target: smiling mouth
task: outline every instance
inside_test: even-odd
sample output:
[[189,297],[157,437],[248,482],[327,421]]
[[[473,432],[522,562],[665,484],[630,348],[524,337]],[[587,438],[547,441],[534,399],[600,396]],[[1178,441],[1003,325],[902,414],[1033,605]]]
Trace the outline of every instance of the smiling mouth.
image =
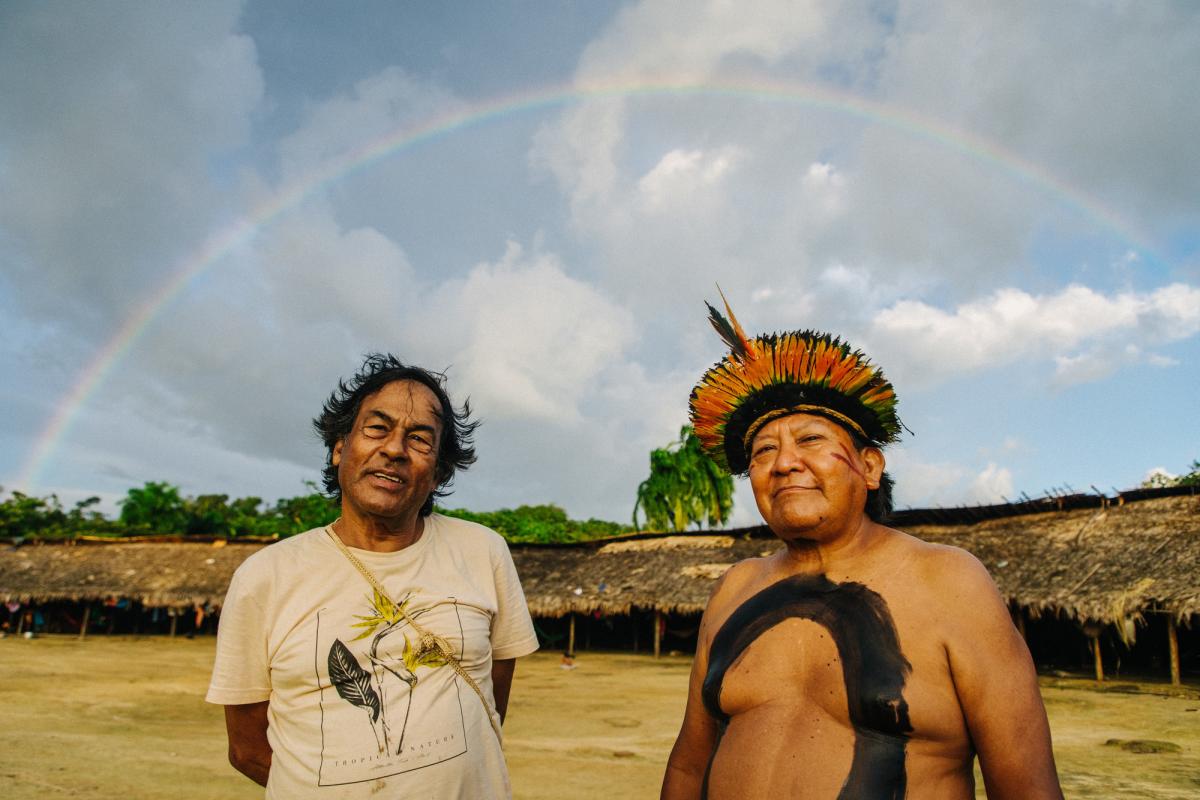
[[788,485],[790,486],[785,486],[775,491],[774,496],[779,496],[784,494],[788,494],[796,492],[811,491],[818,491],[818,487],[811,486]]
[[390,482],[397,483],[397,484],[402,483],[402,479],[397,476],[379,472],[370,473],[372,477],[380,478]]

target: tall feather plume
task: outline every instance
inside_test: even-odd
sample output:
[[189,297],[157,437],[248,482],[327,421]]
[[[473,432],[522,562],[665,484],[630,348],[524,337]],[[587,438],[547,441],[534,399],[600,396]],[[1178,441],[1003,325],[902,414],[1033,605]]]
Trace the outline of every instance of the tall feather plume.
[[903,426],[896,413],[897,399],[892,385],[861,351],[855,350],[835,335],[809,329],[747,338],[722,292],[727,317],[707,302],[710,323],[731,352],[708,370],[692,391],[689,401],[689,417],[703,449],[721,466],[735,473],[744,472],[748,465],[743,439],[752,424],[766,413],[790,409],[825,414],[879,446],[898,441]]
[[717,309],[706,301],[704,301],[709,311],[709,320],[713,327],[721,338],[729,347],[734,356],[743,361],[753,358],[750,343],[718,285],[718,292],[721,296],[728,318],[724,317]]

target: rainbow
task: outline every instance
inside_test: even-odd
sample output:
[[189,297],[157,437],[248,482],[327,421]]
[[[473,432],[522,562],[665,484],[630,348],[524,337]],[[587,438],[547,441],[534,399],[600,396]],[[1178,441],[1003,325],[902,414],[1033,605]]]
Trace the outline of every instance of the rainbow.
[[252,240],[260,230],[323,188],[388,157],[428,142],[514,115],[553,109],[600,99],[660,98],[666,96],[745,100],[795,105],[847,114],[932,143],[1006,173],[1051,196],[1071,210],[1099,224],[1127,244],[1158,262],[1164,261],[1132,225],[1088,195],[1061,180],[1047,170],[982,137],[906,111],[850,94],[808,85],[758,80],[748,81],[677,82],[669,81],[636,84],[599,84],[550,88],[492,99],[394,131],[331,160],[280,189],[245,216],[209,236],[198,249],[180,261],[161,285],[138,305],[80,373],[70,390],[61,397],[18,473],[16,487],[31,492],[87,402],[150,325],[203,272],[242,245]]

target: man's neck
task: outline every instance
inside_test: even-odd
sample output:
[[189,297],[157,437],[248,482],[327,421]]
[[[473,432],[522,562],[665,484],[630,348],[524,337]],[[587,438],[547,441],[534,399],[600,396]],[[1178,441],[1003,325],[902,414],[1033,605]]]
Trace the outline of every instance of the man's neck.
[[346,546],[376,552],[395,552],[411,546],[420,540],[425,528],[425,518],[418,514],[411,519],[396,520],[347,515],[343,508],[343,516],[333,523],[332,528]]
[[784,540],[785,547],[780,556],[790,569],[799,572],[813,572],[826,573],[851,568],[862,560],[886,535],[886,529],[874,523],[864,515],[851,528],[832,537],[818,539],[792,538]]

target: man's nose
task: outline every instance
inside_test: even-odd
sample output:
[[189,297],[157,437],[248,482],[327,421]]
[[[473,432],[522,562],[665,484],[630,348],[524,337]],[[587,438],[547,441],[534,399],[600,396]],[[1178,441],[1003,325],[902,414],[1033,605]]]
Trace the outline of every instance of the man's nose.
[[802,471],[808,468],[801,456],[800,448],[793,442],[783,440],[776,451],[776,456],[773,466],[774,471],[780,474],[785,474],[794,471]]
[[384,440],[379,451],[387,458],[394,460],[405,458],[408,454],[407,447],[407,438],[403,431],[392,431]]

